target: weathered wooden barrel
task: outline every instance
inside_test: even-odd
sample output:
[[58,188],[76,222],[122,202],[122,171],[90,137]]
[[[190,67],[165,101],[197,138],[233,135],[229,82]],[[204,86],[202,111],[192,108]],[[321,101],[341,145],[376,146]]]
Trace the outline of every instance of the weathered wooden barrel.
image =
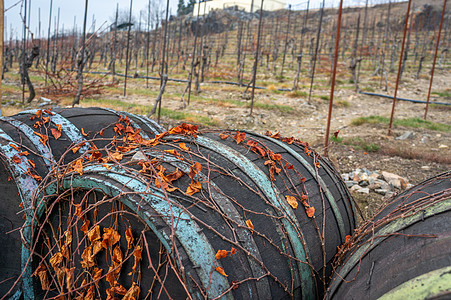
[[356,230],[356,234],[348,239],[339,254],[337,273],[332,280],[327,293],[327,299],[450,299],[451,293],[451,171],[427,180],[397,196],[370,221]]
[[[17,288],[22,285],[15,283],[22,273],[24,262],[21,261],[21,239],[19,230],[24,224],[24,211],[30,217],[31,200],[40,180],[46,176],[58,163],[63,154],[66,161],[71,161],[81,156],[82,152],[88,150],[83,141],[95,139],[94,144],[100,149],[106,145],[116,134],[114,128],[120,119],[125,126],[129,125],[134,129],[140,129],[143,138],[150,138],[164,130],[161,126],[149,119],[125,112],[121,112],[100,108],[74,108],[76,109],[38,110],[26,111],[12,117],[0,117],[0,187],[2,191],[0,198],[0,241],[4,246],[0,260],[0,296],[10,292],[11,286],[15,286],[11,294],[23,292]],[[80,150],[72,152],[68,150],[79,146]]]
[[[325,279],[330,275],[332,259],[337,248],[356,227],[352,200],[340,177],[329,163],[306,145],[293,139],[284,139],[277,135],[265,136],[247,132],[209,131],[198,132],[195,126],[183,124],[153,138],[140,136],[136,129],[113,125],[116,138],[96,138],[104,143],[105,152],[100,153],[90,145],[81,159],[68,157],[79,150],[80,140],[61,153],[62,157],[34,194],[30,195],[32,211],[28,219],[30,241],[21,257],[32,280],[24,283],[27,288],[23,292],[29,296],[82,295],[93,293],[98,297],[110,293],[135,293],[139,285],[142,299],[151,291],[153,297],[171,298],[189,295],[194,298],[281,299],[290,297],[309,299],[321,297]],[[138,248],[143,252],[136,265],[132,262]],[[126,229],[130,227],[134,240],[129,244]],[[100,240],[104,246],[95,254],[91,254]],[[97,229],[104,233],[95,238]],[[103,274],[94,276],[102,268]],[[122,236],[118,241],[111,236]]]

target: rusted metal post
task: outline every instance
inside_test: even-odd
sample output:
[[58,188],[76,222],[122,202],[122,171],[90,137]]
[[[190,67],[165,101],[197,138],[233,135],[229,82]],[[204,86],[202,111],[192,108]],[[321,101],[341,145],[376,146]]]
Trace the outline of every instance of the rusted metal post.
[[342,10],[343,0],[340,0],[340,3],[338,15],[338,20],[336,38],[335,48],[334,61],[333,72],[332,77],[330,97],[327,124],[325,142],[324,155],[327,156],[328,154],[329,136],[330,130],[330,126],[332,111],[334,92],[337,64],[338,58],[338,54],[340,35],[341,24],[342,14]]
[[447,0],[444,0],[443,8],[441,18],[438,35],[436,43],[436,47],[435,51],[434,56],[432,67],[428,92],[424,116],[424,120],[426,120],[427,116],[429,100],[430,100],[431,89],[433,81],[434,74],[436,61],[439,46],[440,42],[441,33],[443,21],[447,2]]
[[400,55],[396,84],[394,94],[391,114],[388,132],[389,137],[392,133],[392,129],[394,114],[396,101],[397,99],[397,93],[399,85],[400,78],[402,65],[403,56],[404,52],[405,42],[407,30],[410,11],[411,4],[411,0],[409,0],[405,20],[403,37]]
[[260,39],[262,23],[263,16],[262,18],[263,10],[263,1],[265,0],[261,0],[261,4],[260,11],[257,36],[257,41],[255,57],[253,71],[252,84],[251,97],[251,101],[250,114],[252,117],[254,102],[254,98],[255,88],[256,78],[257,74],[258,62],[260,47]]
[[124,84],[123,95],[125,98],[126,94],[127,84],[127,80],[129,65],[129,57],[130,37],[131,26],[132,10],[132,4],[133,0],[130,0],[129,13],[127,36],[126,47],[126,62],[125,71]]

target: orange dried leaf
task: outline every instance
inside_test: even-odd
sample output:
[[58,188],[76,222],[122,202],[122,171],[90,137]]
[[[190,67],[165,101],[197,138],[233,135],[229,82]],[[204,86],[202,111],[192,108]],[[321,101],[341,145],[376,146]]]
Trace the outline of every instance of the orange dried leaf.
[[251,229],[252,232],[254,230],[254,226],[251,220],[249,219],[245,221],[246,225]]
[[138,245],[135,250],[133,254],[135,259],[134,264],[133,268],[132,266],[133,271],[135,271],[139,264],[142,259],[142,248]]
[[188,187],[186,191],[186,194],[191,195],[196,194],[194,193],[200,192],[202,187],[200,182],[197,182],[191,181],[191,183]]
[[17,151],[20,151],[20,147],[19,147],[16,145],[11,143],[10,146],[11,147]]
[[292,208],[295,209],[298,207],[298,203],[295,197],[288,195],[287,194],[286,199],[287,201]]
[[180,143],[179,146],[180,148],[186,151],[190,150],[189,149],[189,147],[187,147],[185,143]]
[[313,217],[315,212],[315,208],[311,206],[307,206],[309,207],[306,207],[306,212],[308,217],[311,218]]
[[40,140],[39,141],[44,145],[46,145],[46,143],[48,140],[48,136],[43,134],[41,134],[37,132],[34,132],[32,133],[40,137]]
[[[94,272],[93,281],[94,281],[98,280],[102,275],[103,271],[104,270],[96,267],[94,268]],[[98,284],[96,281],[96,285]]]
[[56,252],[50,259],[50,263],[52,267],[56,270],[58,269],[63,259],[63,256],[61,252]]
[[93,256],[97,255],[103,248],[102,242],[99,240],[98,240],[93,243]]
[[93,253],[92,255],[92,246],[88,246],[90,247],[85,248],[81,256],[82,259],[81,264],[82,268],[89,268],[95,265]]
[[55,139],[56,140],[60,138],[61,136],[61,131],[54,128],[52,128],[50,129],[52,134]]
[[230,254],[233,255],[237,253],[237,248],[236,250],[233,246],[230,251]]
[[86,137],[87,135],[84,130],[84,128],[81,128],[81,131],[82,135]]
[[125,295],[127,293],[127,289],[121,285],[113,287],[111,289],[112,293],[113,292],[120,295]]
[[177,150],[173,149],[169,150],[164,150],[164,152],[171,154],[175,156],[180,156],[180,154]]
[[116,160],[119,161],[121,161],[123,157],[123,154],[119,153],[120,152],[116,152],[112,154],[111,153],[111,157]]
[[41,285],[41,288],[44,290],[48,290],[50,289],[50,285],[47,269],[44,264],[41,263],[38,268],[37,268],[33,274],[33,275],[38,277],[40,281]]
[[29,175],[36,180],[38,181],[42,181],[42,177],[38,175],[34,174]]
[[221,133],[220,132],[219,137],[223,140],[227,139],[230,135],[229,134]]
[[103,239],[102,244],[106,249],[108,245],[110,247],[114,245],[119,241],[121,237],[119,233],[115,230],[112,228],[104,228],[104,232],[102,236]]
[[247,135],[243,132],[240,133],[238,130],[234,137],[235,140],[237,144],[239,144],[243,141],[245,140],[246,136]]
[[110,170],[112,168],[111,165],[107,164],[103,164],[102,166],[106,168],[108,170]]
[[21,156],[28,156],[29,154],[29,152],[27,151],[23,151],[18,154]]
[[122,299],[123,300],[134,300],[139,298],[140,291],[140,287],[134,282],[133,282],[132,286],[127,292]]
[[31,167],[34,168],[36,167],[36,165],[34,161],[30,159],[28,159],[28,162]]
[[185,174],[177,168],[174,172],[167,175],[166,178],[169,183],[171,183],[176,180],[180,178]]
[[75,161],[73,165],[74,171],[80,173],[78,174],[83,175],[83,168],[82,159],[79,159]]
[[86,219],[82,226],[81,225],[81,230],[86,234],[88,233],[90,221],[89,219]]
[[83,299],[84,300],[94,300],[94,286],[90,286],[86,294]]
[[65,268],[66,278],[66,286],[67,290],[71,291],[74,280],[74,273],[75,267],[73,267],[69,269],[67,268]]
[[12,157],[12,161],[17,164],[20,164],[21,162],[21,158],[19,156],[15,155]]
[[215,270],[222,275],[226,277],[228,277],[228,275],[227,275],[222,267],[216,267]]
[[131,227],[128,227],[125,233],[126,239],[127,240],[128,248],[129,250],[133,245],[133,237]]
[[215,256],[217,260],[218,259],[219,261],[219,259],[227,257],[227,251],[225,250],[218,250]]
[[101,239],[100,232],[100,227],[101,226],[97,225],[88,232],[88,239],[89,239],[92,244],[93,242]]

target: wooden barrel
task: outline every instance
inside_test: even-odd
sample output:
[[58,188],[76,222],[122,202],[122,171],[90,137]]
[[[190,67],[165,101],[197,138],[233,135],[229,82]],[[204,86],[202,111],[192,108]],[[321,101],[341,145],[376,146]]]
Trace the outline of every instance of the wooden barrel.
[[[149,119],[125,112],[121,112],[100,108],[74,108],[76,109],[40,110],[26,111],[12,117],[0,117],[0,186],[2,190],[0,197],[0,241],[5,247],[4,255],[0,255],[0,296],[7,293],[19,295],[22,291],[16,288],[21,285],[16,281],[19,277],[29,279],[21,275],[25,263],[20,258],[28,255],[21,253],[21,233],[18,229],[23,227],[22,232],[29,230],[24,226],[24,218],[31,218],[31,200],[40,182],[58,163],[62,155],[67,162],[79,157],[87,148],[83,143],[88,139],[100,149],[109,143],[110,139],[117,135],[114,129],[119,120],[124,126],[129,125],[135,129],[140,128],[141,134],[144,138],[152,138],[156,134],[164,130],[161,126]],[[73,152],[68,150],[79,146],[80,150]]]
[[[33,254],[33,262],[26,265],[30,272],[36,275],[25,293],[46,297],[50,295],[88,295],[90,291],[98,297],[106,293],[135,292],[140,287],[140,297],[145,298],[149,289],[154,297],[173,298],[178,295],[189,295],[194,298],[281,299],[291,297],[309,299],[322,296],[324,283],[330,274],[332,260],[337,248],[356,227],[352,201],[340,177],[329,163],[306,145],[293,139],[284,139],[277,135],[265,136],[249,132],[209,131],[198,132],[195,126],[183,124],[153,138],[141,138],[133,128],[128,132],[115,126],[117,137],[105,142],[105,150],[101,157],[92,158],[94,151],[91,146],[84,158],[66,158],[74,149],[79,150],[76,143],[68,148],[53,172],[41,183],[39,191],[32,196],[34,218],[28,223],[33,230],[29,248]],[[97,255],[86,255],[100,239],[105,246]],[[135,268],[131,267],[136,251],[140,247],[143,258]],[[73,281],[61,283],[57,280],[62,268]],[[130,228],[136,238],[128,249],[126,228]],[[98,240],[91,240],[89,233],[95,231],[96,225],[103,233]],[[122,238],[108,246],[112,230]],[[121,249],[123,263],[117,263],[117,248]],[[103,270],[102,276],[94,280],[96,267]],[[95,265],[87,265],[85,257],[94,257]],[[42,278],[44,273],[49,277],[48,285]],[[117,203],[113,208],[102,208],[112,203]],[[25,252],[21,260],[29,260]]]
[[449,299],[451,291],[451,226],[449,221],[451,216],[451,171],[429,179],[393,198],[374,218],[356,230],[356,234],[348,239],[347,243],[343,245],[336,262],[338,275],[335,275],[328,289],[327,299]]

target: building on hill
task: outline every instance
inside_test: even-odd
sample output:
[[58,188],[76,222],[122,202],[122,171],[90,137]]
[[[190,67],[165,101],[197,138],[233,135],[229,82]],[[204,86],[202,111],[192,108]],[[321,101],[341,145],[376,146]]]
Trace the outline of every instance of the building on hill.
[[[234,8],[234,7],[239,10],[243,10],[250,13],[253,12],[257,12],[260,8],[261,0],[214,0],[204,1],[200,0],[200,3],[196,2],[194,6],[193,16],[197,16],[199,11],[200,16],[208,14],[210,11],[219,9]],[[268,11],[273,11],[281,9],[285,9],[287,6],[285,0],[265,0],[263,4],[263,10]],[[200,4],[200,10],[198,9]]]

